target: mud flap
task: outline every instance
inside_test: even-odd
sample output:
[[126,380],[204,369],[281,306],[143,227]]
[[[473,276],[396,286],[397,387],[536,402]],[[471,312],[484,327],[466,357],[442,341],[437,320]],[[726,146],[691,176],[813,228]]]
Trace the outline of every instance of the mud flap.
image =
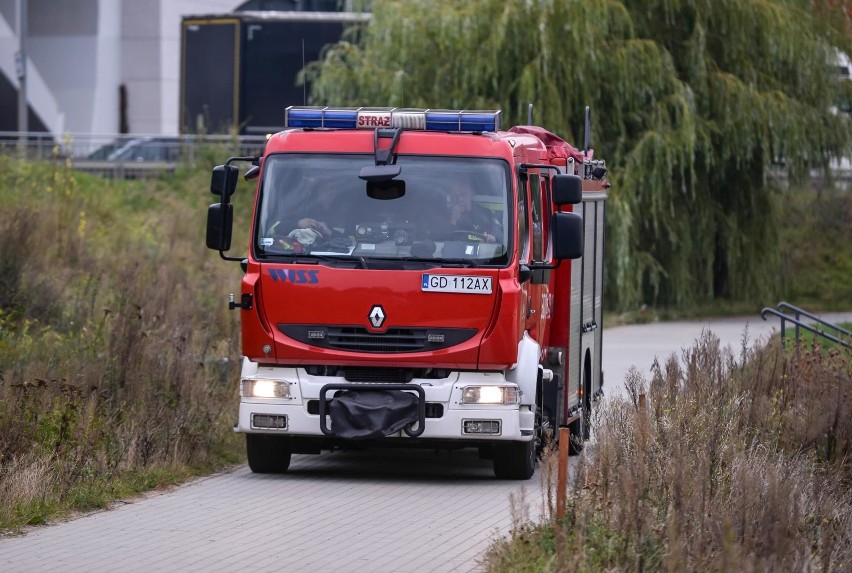
[[[327,384],[320,391],[320,426],[324,434],[340,438],[358,440],[380,438],[403,430],[409,437],[415,437],[423,433],[425,421],[425,393],[419,385],[381,384]],[[329,402],[326,401],[326,393],[332,390],[341,390]],[[326,426],[326,414],[331,418],[331,430]],[[403,389],[417,391],[416,396]]]

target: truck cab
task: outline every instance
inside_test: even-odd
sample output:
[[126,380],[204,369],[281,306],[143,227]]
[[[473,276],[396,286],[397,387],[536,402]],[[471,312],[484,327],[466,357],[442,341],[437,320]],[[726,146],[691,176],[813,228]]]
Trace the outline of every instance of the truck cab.
[[[593,397],[600,395],[600,344],[582,339],[600,323],[602,280],[583,283],[583,256],[595,263],[602,255],[602,208],[590,227],[582,216],[584,194],[603,204],[606,170],[540,127],[500,130],[500,112],[290,107],[283,130],[269,137],[262,158],[233,158],[215,169],[210,189],[221,199],[209,209],[207,244],[227,259],[241,260],[245,270],[238,301],[230,304],[240,311],[243,359],[238,420],[234,430],[246,434],[248,461],[253,472],[286,472],[292,454],[369,445],[442,448],[475,447],[492,458],[498,478],[527,479],[534,474],[536,456],[555,426],[573,424],[577,450],[581,449]],[[242,159],[254,163],[248,174],[258,179],[250,239],[246,257],[230,257],[232,213],[230,201],[239,171],[233,164]],[[584,287],[592,304],[584,318]],[[587,368],[571,369],[586,360]]]

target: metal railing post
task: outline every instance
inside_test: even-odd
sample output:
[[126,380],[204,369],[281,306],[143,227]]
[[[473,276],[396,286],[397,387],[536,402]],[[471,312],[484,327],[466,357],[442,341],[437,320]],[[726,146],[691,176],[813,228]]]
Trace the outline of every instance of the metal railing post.
[[[782,301],[776,308],[768,307],[762,309],[760,315],[763,320],[767,320],[768,315],[778,316],[781,321],[781,333],[782,341],[786,344],[785,333],[786,335],[786,322],[788,321],[794,324],[796,331],[796,344],[799,345],[799,335],[800,329],[804,329],[814,334],[848,349],[852,349],[852,332],[835,324],[829,322],[793,305]],[[813,320],[817,323],[830,328],[834,330],[838,336],[833,335],[820,329],[805,323],[801,321],[802,316],[806,317]],[[795,316],[782,312],[782,309],[790,310],[795,313]],[[840,339],[840,336],[844,336],[847,340]]]

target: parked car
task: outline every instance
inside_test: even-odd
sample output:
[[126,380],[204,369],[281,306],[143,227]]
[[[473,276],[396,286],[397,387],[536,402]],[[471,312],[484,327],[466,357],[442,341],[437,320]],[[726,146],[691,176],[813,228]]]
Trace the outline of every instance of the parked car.
[[128,143],[132,139],[128,136],[123,136],[100,146],[94,151],[86,155],[85,159],[92,161],[104,161],[108,160],[109,156]]
[[175,162],[181,160],[182,148],[182,139],[174,137],[147,137],[130,140],[107,156],[107,161],[164,162]]

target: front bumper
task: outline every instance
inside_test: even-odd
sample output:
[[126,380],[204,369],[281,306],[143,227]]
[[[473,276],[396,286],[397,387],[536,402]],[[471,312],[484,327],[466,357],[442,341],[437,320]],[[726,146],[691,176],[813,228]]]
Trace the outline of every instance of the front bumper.
[[[409,390],[419,395],[423,425],[417,424],[388,436],[395,439],[429,442],[436,441],[470,441],[472,445],[486,441],[527,441],[533,438],[534,415],[529,406],[516,404],[502,405],[462,404],[462,391],[468,385],[507,385],[505,378],[500,372],[453,372],[447,379],[414,379],[408,384],[388,385],[389,388]],[[238,421],[234,430],[245,433],[263,433],[304,437],[334,438],[333,429],[320,414],[327,414],[320,397],[330,398],[337,390],[345,388],[381,388],[385,386],[365,383],[350,383],[339,377],[309,375],[303,368],[259,367],[247,364],[242,375],[260,376],[266,378],[290,381],[290,398],[241,398]],[[254,421],[274,419],[278,421],[275,428],[259,427]],[[429,412],[434,417],[425,417],[425,411]]]

